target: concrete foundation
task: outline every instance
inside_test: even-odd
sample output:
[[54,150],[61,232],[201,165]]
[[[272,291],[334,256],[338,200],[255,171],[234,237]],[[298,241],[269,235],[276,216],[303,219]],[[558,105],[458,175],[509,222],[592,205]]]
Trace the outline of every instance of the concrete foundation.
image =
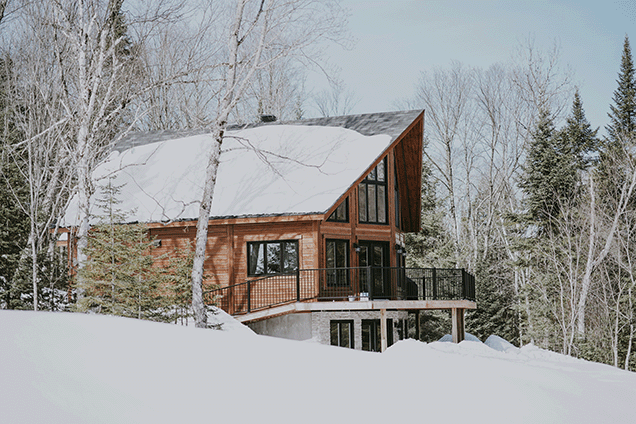
[[312,313],[295,313],[266,319],[246,324],[257,334],[272,336],[282,338],[302,341],[312,338]]

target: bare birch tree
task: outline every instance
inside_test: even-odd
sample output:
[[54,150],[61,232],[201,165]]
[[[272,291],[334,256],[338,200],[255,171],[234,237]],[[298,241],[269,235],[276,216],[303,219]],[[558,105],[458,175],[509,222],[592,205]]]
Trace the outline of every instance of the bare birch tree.
[[432,150],[424,153],[435,168],[442,184],[446,191],[449,207],[449,214],[457,259],[459,257],[460,235],[460,215],[458,210],[459,192],[457,187],[459,156],[457,151],[459,140],[464,138],[466,130],[466,116],[472,89],[472,74],[459,63],[455,62],[448,71],[438,68],[433,71],[430,75],[423,73],[417,87],[416,97],[415,101],[426,109],[427,117],[426,133]]
[[344,115],[350,114],[352,110],[359,101],[352,90],[348,89],[343,81],[337,78],[329,79],[329,89],[324,89],[316,93],[313,97],[313,102],[320,116],[326,117]]
[[207,313],[203,297],[203,273],[209,221],[223,139],[230,115],[246,93],[257,71],[282,58],[292,56],[305,61],[316,61],[315,51],[312,53],[308,50],[322,40],[338,40],[343,34],[342,12],[336,3],[308,0],[289,0],[285,1],[269,0],[237,0],[228,20],[223,66],[219,69],[221,73],[221,87],[211,133],[211,137],[214,141],[206,171],[205,184],[198,218],[192,274],[192,301],[196,327],[207,327]]

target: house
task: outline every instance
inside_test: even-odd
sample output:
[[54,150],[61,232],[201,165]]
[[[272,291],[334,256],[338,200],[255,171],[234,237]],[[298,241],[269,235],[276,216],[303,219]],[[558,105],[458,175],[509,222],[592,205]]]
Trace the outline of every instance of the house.
[[[205,282],[206,297],[259,333],[301,340],[314,339],[322,343],[375,351],[384,350],[390,343],[407,335],[408,315],[427,309],[452,310],[453,337],[456,342],[464,339],[464,311],[475,308],[474,278],[462,269],[405,269],[404,233],[420,231],[421,181],[424,111],[417,110],[310,119],[287,123],[272,122],[230,127],[224,140],[210,220],[205,271],[209,277]],[[207,155],[212,139],[203,131],[130,134],[92,174],[97,186],[108,181],[122,187],[118,207],[129,212],[128,222],[147,222],[151,233],[159,242],[158,254],[171,252],[173,248],[194,239]],[[65,226],[77,225],[77,208],[72,204],[65,217]]]

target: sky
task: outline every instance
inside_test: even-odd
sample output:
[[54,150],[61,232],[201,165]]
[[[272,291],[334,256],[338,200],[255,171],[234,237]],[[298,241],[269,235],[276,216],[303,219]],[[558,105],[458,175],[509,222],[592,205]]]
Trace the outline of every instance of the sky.
[[536,47],[547,50],[556,42],[560,47],[562,65],[573,70],[573,82],[579,87],[587,117],[593,127],[604,127],[609,121],[607,116],[616,84],[625,35],[629,36],[632,47],[636,42],[636,0],[576,1],[548,0],[520,1],[429,0],[411,1],[402,0],[384,1],[345,0],[340,3],[350,11],[349,29],[356,42],[353,48],[347,51],[337,47],[329,49],[330,61],[341,69],[340,77],[359,99],[352,113],[365,113],[395,110],[399,100],[410,97],[422,71],[428,71],[436,67],[448,68],[453,60],[468,66],[486,68],[496,63],[508,61],[518,46],[530,37],[534,39]]
[[518,423],[633,423],[636,392],[636,374],[605,365],[576,359],[527,345],[519,349],[499,338],[489,337],[486,342],[466,341],[459,344],[436,342],[427,344],[410,339],[397,342],[382,354],[323,345],[310,341],[295,341],[257,335],[222,312],[209,318],[222,323],[225,331],[202,329],[109,316],[90,314],[0,310],[0,421],[8,423],[189,423],[193,422],[324,423],[450,422],[475,424]]

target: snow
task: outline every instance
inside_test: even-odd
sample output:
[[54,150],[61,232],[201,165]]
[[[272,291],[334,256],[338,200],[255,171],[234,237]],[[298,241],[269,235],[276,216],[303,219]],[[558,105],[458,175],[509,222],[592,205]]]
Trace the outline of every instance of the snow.
[[[224,139],[211,213],[212,217],[249,216],[265,214],[294,214],[325,213],[337,200],[389,145],[391,140],[389,135],[364,136],[352,130],[334,127],[287,125],[274,125],[229,132]],[[214,142],[210,135],[204,134],[154,143],[132,148],[121,153],[115,151],[92,173],[96,186],[105,186],[110,178],[113,186],[121,186],[119,209],[130,213],[127,221],[154,222],[196,218],[202,194],[209,152]],[[61,225],[78,225],[78,211],[77,198],[73,198]],[[91,203],[102,196],[98,191]]]
[[225,332],[96,315],[2,310],[0,316],[0,421],[10,423],[64,423],[285,422],[353,422],[580,423],[625,423],[634,421],[633,402],[636,397],[636,374],[604,365],[578,360],[530,346],[500,351],[480,342],[426,344],[412,340],[401,341],[380,354],[255,335],[222,313],[214,316],[225,324]]

